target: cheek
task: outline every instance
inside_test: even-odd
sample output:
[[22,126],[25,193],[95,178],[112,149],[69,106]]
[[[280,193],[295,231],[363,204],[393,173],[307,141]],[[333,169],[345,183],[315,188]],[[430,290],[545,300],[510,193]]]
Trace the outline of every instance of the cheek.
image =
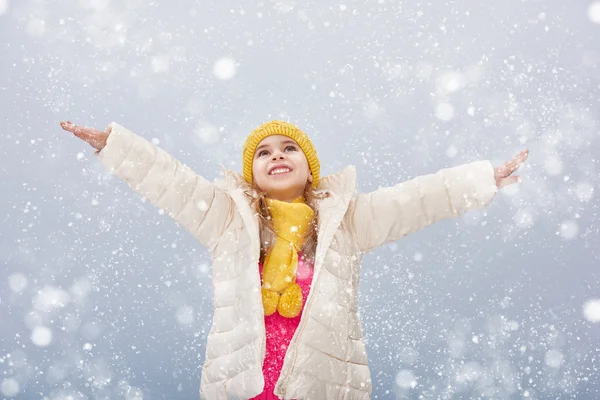
[[255,162],[253,166],[253,175],[255,178],[256,179],[264,179],[263,177],[264,173],[261,171],[263,171],[263,167],[260,164],[260,163]]

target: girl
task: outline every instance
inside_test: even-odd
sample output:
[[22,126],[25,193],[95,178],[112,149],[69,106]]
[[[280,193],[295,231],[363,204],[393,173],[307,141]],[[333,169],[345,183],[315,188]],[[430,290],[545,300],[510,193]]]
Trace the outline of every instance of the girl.
[[198,175],[163,150],[116,123],[111,123],[105,132],[63,121],[60,126],[93,146],[101,163],[155,205],[163,209],[206,246],[211,256],[215,311],[207,342],[205,363],[202,367],[200,394],[201,399],[330,399],[363,400],[371,398],[372,386],[358,308],[358,287],[362,254],[440,220],[457,216],[470,209],[484,207],[491,202],[498,188],[517,182],[519,177],[512,175],[527,158],[529,152],[525,149],[511,161],[496,169],[486,160],[443,170],[367,194],[356,194],[356,175],[353,165],[331,176],[321,177],[319,160],[310,140],[299,128],[287,122],[273,121],[261,125],[248,136],[243,151],[243,170],[241,175],[223,167],[225,179],[212,183]]

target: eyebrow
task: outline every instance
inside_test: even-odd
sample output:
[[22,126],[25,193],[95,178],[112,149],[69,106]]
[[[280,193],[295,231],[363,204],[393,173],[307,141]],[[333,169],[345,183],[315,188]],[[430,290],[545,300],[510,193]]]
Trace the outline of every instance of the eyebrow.
[[[289,139],[282,141],[282,144],[286,144],[290,143],[296,145],[298,144],[294,141],[290,139]],[[267,147],[270,145],[264,144],[259,146],[255,149],[255,154],[257,154],[261,148]]]

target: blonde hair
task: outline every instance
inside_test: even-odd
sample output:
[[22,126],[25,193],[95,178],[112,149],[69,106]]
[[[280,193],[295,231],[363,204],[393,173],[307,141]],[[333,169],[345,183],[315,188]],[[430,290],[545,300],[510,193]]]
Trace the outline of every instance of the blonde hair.
[[[266,200],[266,193],[260,190],[253,180],[248,189],[243,192],[248,197],[250,206],[259,217],[259,230],[261,247],[260,260],[262,263],[267,251],[274,243],[276,237],[270,212]],[[306,259],[314,260],[318,239],[318,229],[319,217],[317,201],[329,197],[329,193],[319,193],[313,188],[311,183],[307,183],[304,192],[305,203],[310,206],[314,213],[313,218],[308,229],[302,250],[303,258]]]

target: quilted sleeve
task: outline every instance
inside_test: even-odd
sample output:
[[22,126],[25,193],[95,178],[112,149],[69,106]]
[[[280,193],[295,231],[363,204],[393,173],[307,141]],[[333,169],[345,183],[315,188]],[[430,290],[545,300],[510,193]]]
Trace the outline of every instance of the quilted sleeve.
[[382,188],[370,193],[358,194],[350,208],[352,222],[359,248],[363,253],[389,242],[393,241],[425,227],[437,221],[457,216],[471,209],[483,208],[491,202],[497,190],[494,175],[493,167],[489,161],[480,161],[451,168],[443,169],[434,174],[420,176],[414,179],[400,183],[392,187]]
[[152,204],[166,212],[207,247],[224,232],[232,206],[229,196],[226,192],[199,175],[165,151],[113,121],[106,130],[110,132],[106,146],[95,154],[103,165],[112,173],[120,178]]

